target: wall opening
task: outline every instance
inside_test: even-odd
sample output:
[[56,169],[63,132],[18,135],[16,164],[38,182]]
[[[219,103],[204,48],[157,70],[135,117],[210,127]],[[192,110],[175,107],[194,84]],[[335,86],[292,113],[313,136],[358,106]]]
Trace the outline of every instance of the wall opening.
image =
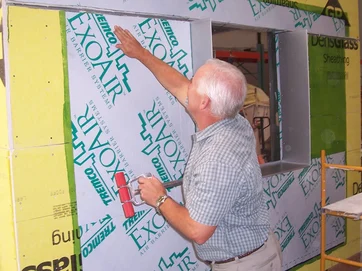
[[[253,128],[257,144],[256,151],[261,164],[280,160],[280,143],[277,106],[275,100],[276,94],[271,86],[270,64],[268,56],[268,51],[270,50],[268,40],[272,37],[266,32],[262,32],[255,30],[238,29],[227,27],[213,26],[212,32],[213,34],[213,43],[214,57],[228,62],[234,65],[244,73],[248,83],[248,94],[243,108],[239,111],[249,122]],[[271,94],[274,95],[270,100]]]

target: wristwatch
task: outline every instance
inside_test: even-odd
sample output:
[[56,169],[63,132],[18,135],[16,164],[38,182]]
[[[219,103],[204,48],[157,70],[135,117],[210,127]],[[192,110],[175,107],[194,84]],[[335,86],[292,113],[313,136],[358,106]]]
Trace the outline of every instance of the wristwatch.
[[167,195],[162,195],[164,196],[160,196],[157,201],[156,204],[156,213],[159,215],[161,215],[160,208],[159,210],[160,207],[165,201],[168,197]]

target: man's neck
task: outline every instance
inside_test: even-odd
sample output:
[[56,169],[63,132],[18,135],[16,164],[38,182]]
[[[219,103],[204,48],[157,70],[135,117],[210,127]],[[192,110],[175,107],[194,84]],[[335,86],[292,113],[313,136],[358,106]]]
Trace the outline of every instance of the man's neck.
[[201,131],[223,119],[221,118],[210,115],[203,115],[205,116],[201,116],[196,120],[196,124],[197,126],[199,131]]

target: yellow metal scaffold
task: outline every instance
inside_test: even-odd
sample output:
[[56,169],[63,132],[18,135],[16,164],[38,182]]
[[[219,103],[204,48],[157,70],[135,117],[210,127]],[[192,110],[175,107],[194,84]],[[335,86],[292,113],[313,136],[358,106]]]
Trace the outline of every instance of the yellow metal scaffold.
[[350,260],[330,256],[326,254],[326,215],[330,215],[348,218],[356,220],[362,220],[362,193],[346,198],[342,200],[326,206],[326,169],[350,170],[362,172],[362,167],[356,166],[341,165],[335,164],[330,164],[326,163],[326,157],[325,150],[321,150],[321,206],[322,210],[321,217],[321,249],[320,270],[325,271],[325,261],[328,260],[341,263],[358,267],[362,267],[362,263]]

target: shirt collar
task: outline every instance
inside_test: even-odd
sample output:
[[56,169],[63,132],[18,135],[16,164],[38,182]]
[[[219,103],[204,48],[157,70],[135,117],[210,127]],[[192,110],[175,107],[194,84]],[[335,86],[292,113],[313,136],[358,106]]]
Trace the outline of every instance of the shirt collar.
[[204,130],[196,132],[193,136],[193,140],[196,142],[202,141],[203,140],[216,134],[222,129],[230,123],[234,122],[238,117],[239,114],[238,114],[233,118],[227,118],[219,121],[205,128]]

